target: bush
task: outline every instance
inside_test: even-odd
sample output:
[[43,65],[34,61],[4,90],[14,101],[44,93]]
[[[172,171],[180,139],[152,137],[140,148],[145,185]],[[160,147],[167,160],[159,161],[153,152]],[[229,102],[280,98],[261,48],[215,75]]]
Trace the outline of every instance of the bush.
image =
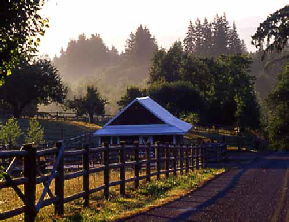
[[28,143],[30,143],[39,144],[43,142],[44,132],[43,128],[42,127],[36,119],[30,119],[29,124],[29,126],[27,134],[25,138],[25,142]]
[[4,145],[9,144],[9,146],[16,145],[17,142],[19,138],[22,134],[20,127],[19,127],[17,119],[16,120],[13,116],[12,118],[8,119],[5,126],[2,126],[0,132],[0,141],[1,139]]

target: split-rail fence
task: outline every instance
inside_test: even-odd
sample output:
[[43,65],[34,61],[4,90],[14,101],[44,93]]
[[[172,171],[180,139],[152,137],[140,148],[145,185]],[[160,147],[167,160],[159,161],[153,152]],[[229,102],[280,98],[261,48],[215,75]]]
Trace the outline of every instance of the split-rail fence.
[[[0,220],[2,220],[24,213],[25,221],[34,221],[37,214],[41,208],[53,204],[55,209],[55,214],[62,215],[64,212],[64,204],[79,198],[83,198],[85,207],[89,205],[90,194],[103,190],[104,198],[108,199],[110,194],[110,188],[113,186],[120,186],[120,194],[125,195],[127,183],[133,183],[135,188],[138,188],[141,180],[151,181],[154,176],[159,180],[163,174],[166,178],[172,175],[187,173],[191,170],[196,170],[206,166],[207,152],[207,145],[171,145],[167,144],[163,145],[140,145],[136,144],[132,145],[120,145],[110,146],[106,143],[103,147],[92,148],[85,144],[81,149],[75,150],[70,150],[65,147],[65,141],[58,141],[55,147],[46,149],[39,150],[30,144],[22,146],[21,150],[0,151],[0,161],[8,158],[12,161],[6,170],[5,179],[0,182],[0,189],[9,187],[13,188],[23,202],[23,206],[6,212],[0,213]],[[82,176],[83,184],[83,191],[67,197],[64,196],[64,187],[65,181]],[[82,166],[81,169],[75,172],[70,172],[66,170],[65,162],[66,158],[77,157]],[[103,185],[92,188],[88,178],[93,174],[98,172],[103,172]],[[21,159],[22,177],[12,177],[12,169],[18,164]],[[110,181],[110,174],[112,169],[118,169],[120,181]],[[41,197],[36,201],[36,185],[43,182],[44,188]],[[49,166],[46,165],[42,158],[54,156],[53,165]],[[217,148],[218,151],[217,156],[221,158],[222,154],[226,148],[224,144],[220,144]],[[126,179],[126,172],[129,168],[133,170],[133,177]],[[55,190],[54,194],[50,191],[51,180],[55,180]],[[43,174],[43,168],[49,168],[49,174]],[[17,186],[24,185],[24,192]],[[99,161],[97,165],[91,163],[95,161]],[[45,198],[48,194],[50,198]]]

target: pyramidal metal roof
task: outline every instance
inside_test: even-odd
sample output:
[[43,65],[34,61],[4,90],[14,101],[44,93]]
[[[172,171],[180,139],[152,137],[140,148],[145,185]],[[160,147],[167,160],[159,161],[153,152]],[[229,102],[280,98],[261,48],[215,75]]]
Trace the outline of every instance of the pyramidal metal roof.
[[[106,124],[103,126],[104,127],[93,134],[97,136],[112,135],[139,135],[143,134],[148,135],[179,134],[183,134],[187,132],[192,128],[192,125],[177,118],[149,97],[141,97],[135,99]],[[139,125],[135,126],[131,125],[109,125],[131,106],[134,102],[138,102],[153,114],[166,124],[159,124]]]

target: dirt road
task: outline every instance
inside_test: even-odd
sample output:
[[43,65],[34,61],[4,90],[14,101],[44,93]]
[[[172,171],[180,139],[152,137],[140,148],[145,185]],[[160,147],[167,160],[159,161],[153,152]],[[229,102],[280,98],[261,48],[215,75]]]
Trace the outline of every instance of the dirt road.
[[285,153],[275,153],[264,157],[250,164],[237,168],[231,170],[217,177],[203,186],[184,197],[160,207],[152,209],[145,213],[138,215],[126,220],[127,221],[136,221],[140,222],[151,221],[159,222],[164,221],[218,221],[223,222],[227,221],[232,222],[238,221],[243,222],[250,221],[254,222],[257,221],[264,222],[269,221],[274,222],[285,221],[289,221],[289,152]]

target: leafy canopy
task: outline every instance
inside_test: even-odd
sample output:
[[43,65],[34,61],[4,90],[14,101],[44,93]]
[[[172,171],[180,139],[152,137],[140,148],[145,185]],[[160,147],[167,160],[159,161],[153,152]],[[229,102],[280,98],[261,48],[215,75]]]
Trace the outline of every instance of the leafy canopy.
[[5,81],[5,83],[0,89],[0,96],[1,100],[11,106],[13,110],[13,114],[15,118],[19,118],[24,108],[34,103],[47,105],[53,102],[63,103],[66,96],[67,88],[63,83],[57,69],[53,66],[50,60],[45,58],[43,59],[37,59],[31,63],[25,60],[21,61],[20,65],[13,69],[13,75],[8,76]]
[[274,149],[289,150],[289,92],[289,62],[284,67],[283,72],[278,75],[278,82],[276,87],[268,96],[267,100],[266,100],[269,111],[269,120],[267,130],[268,130],[269,138],[271,145]]
[[86,95],[78,98],[76,97],[72,100],[67,100],[65,104],[65,106],[69,109],[76,111],[79,116],[81,116],[86,114],[89,116],[89,120],[92,124],[94,121],[93,115],[101,115],[105,113],[105,105],[109,103],[104,99],[102,98],[97,89],[93,86],[87,86],[86,91]]
[[45,28],[48,28],[48,19],[44,18],[38,13],[42,8],[46,0],[32,0],[34,1],[20,0],[15,1],[7,0],[0,0],[0,7],[1,11],[0,16],[0,84],[2,85],[5,77],[11,74],[11,71],[18,62],[23,55],[31,55],[35,53],[39,44],[40,40],[39,35],[44,35],[45,31]]
[[262,23],[260,25],[257,30],[257,31],[252,37],[252,44],[254,44],[257,48],[261,48],[265,45],[266,45],[265,52],[281,51],[288,43],[289,35],[289,5],[286,5],[286,6],[278,10],[274,13],[268,16],[268,18]]

